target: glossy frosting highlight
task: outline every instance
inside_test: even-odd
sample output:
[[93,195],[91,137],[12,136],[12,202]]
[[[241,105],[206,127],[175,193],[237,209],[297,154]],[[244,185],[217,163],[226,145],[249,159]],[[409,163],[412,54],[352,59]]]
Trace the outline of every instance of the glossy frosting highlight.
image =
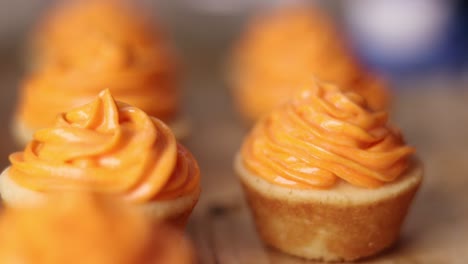
[[167,122],[176,117],[179,106],[179,96],[177,88],[177,61],[164,33],[130,5],[122,1],[96,0],[77,0],[64,3],[59,7],[51,11],[38,29],[34,49],[34,61],[35,67],[23,84],[17,116],[26,123],[28,127],[35,129],[52,125],[57,113],[62,112],[88,101],[102,89],[110,89],[117,99],[140,108],[149,114]]
[[370,110],[364,98],[354,92],[343,92],[336,86],[316,81],[309,85],[300,87],[301,92],[289,101],[258,122],[243,144],[241,151],[244,165],[255,174],[273,183],[292,188],[331,188],[341,179],[353,185],[368,188],[375,188],[397,179],[408,167],[410,155],[415,152],[413,148],[405,145],[404,141],[399,131],[388,124],[387,112]]
[[53,127],[39,130],[23,152],[14,153],[9,157],[12,165],[9,171],[10,177],[23,187],[42,192],[66,189],[90,188],[94,191],[121,196],[128,200],[140,202],[156,199],[172,199],[194,191],[199,186],[199,168],[194,158],[184,147],[177,143],[172,131],[161,121],[148,115],[140,109],[114,100],[109,91],[105,90],[91,103],[59,115]]
[[367,73],[355,58],[345,41],[328,17],[319,10],[312,8],[289,7],[272,11],[272,12],[256,17],[250,24],[234,51],[233,58],[233,80],[235,87],[236,100],[241,111],[249,118],[254,120],[266,113],[289,98],[295,91],[290,88],[314,76],[320,79],[338,84],[342,88],[356,91],[365,97],[374,109],[385,109],[388,102],[388,93],[383,82],[373,82],[371,87],[367,86]]

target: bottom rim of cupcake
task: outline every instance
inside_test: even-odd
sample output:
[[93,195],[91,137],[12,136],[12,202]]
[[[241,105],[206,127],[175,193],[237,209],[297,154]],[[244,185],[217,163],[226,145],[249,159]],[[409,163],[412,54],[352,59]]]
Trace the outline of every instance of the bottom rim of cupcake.
[[[200,186],[190,193],[172,200],[157,200],[144,203],[138,205],[145,215],[157,222],[165,222],[180,229],[184,229],[189,217],[199,198],[201,190]],[[47,201],[47,194],[25,188],[17,184],[9,175],[9,166],[0,175],[0,190],[1,202],[6,206],[19,208],[37,206]]]
[[234,166],[239,177],[258,232],[263,241],[267,244],[286,253],[303,258],[327,261],[350,261],[372,256],[392,246],[398,239],[402,225],[412,201],[421,183],[423,173],[422,164],[417,160],[413,160],[408,170],[395,181],[376,189],[363,189],[344,182],[341,182],[331,189],[312,189],[305,190],[288,188],[273,184],[267,181],[251,172],[244,166],[241,155],[237,153]]

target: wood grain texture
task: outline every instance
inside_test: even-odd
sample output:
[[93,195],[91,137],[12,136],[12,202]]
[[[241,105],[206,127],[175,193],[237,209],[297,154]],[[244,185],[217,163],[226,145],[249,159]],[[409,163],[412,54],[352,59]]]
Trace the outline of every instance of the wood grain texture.
[[[468,263],[468,91],[459,88],[464,85],[459,82],[454,83],[449,80],[431,80],[425,82],[421,81],[407,84],[410,89],[402,89],[398,92],[394,109],[394,120],[402,127],[408,141],[415,146],[425,165],[425,180],[408,216],[401,238],[396,246],[377,257],[359,263],[388,264],[409,264]],[[186,112],[191,119],[192,135],[184,142],[197,158],[202,169],[202,196],[189,222],[188,232],[196,246],[200,263],[213,264],[249,263],[268,264],[290,264],[315,263],[286,255],[264,246],[257,236],[238,181],[234,174],[232,167],[233,158],[247,129],[237,117],[232,106],[230,95],[226,86],[221,80],[219,72],[212,70],[220,65],[213,64],[192,68],[185,85]],[[16,64],[5,59],[0,65],[0,119],[2,126],[0,133],[0,164],[3,168],[8,164],[7,155],[16,150],[9,129],[9,124],[14,107],[16,95],[16,88],[20,79],[20,71]],[[198,54],[187,56],[196,61]]]
[[[393,113],[393,120],[402,128],[408,142],[415,146],[425,165],[425,179],[408,216],[401,237],[396,246],[376,257],[359,262],[380,264],[467,263],[468,255],[468,192],[468,94],[466,90],[458,89],[462,84],[444,80],[429,80],[405,84],[397,93]],[[189,93],[191,111],[195,127],[192,137],[186,142],[199,159],[203,173],[203,194],[192,221],[196,230],[204,229],[203,237],[208,243],[204,251],[199,250],[202,264],[208,247],[209,254],[216,263],[268,263],[281,264],[318,263],[289,256],[264,246],[257,236],[238,181],[232,171],[232,158],[239,147],[243,137],[247,130],[236,116],[231,104],[229,94],[223,85],[207,80],[205,85],[190,87]]]

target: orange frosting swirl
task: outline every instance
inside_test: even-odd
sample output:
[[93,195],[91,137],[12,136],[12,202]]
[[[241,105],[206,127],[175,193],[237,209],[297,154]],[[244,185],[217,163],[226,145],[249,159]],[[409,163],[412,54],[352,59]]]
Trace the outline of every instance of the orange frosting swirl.
[[114,101],[109,90],[105,90],[91,103],[59,115],[54,126],[50,128],[39,130],[23,152],[18,152],[11,155],[10,177],[21,186],[34,190],[44,192],[61,189],[75,189],[87,186],[98,192],[120,195],[129,200],[140,202],[156,199],[171,199],[193,192],[199,186],[199,167],[193,157],[183,146],[179,145],[169,128],[161,121],[151,117],[138,108]]
[[310,89],[304,89],[290,101],[277,109],[257,123],[255,127],[244,143],[241,150],[243,162],[248,169],[270,182],[284,186],[296,188],[331,188],[340,179],[359,187],[374,188],[395,180],[405,171],[409,163],[409,156],[414,152],[413,148],[405,145],[402,137],[398,131],[387,124],[387,113],[383,111],[373,111],[369,109],[364,99],[356,93],[350,92],[342,92],[334,85],[315,82]]
[[44,204],[38,207],[21,209],[15,208],[7,208],[0,218],[0,263],[5,264],[31,263],[40,264],[75,264],[79,263],[96,264],[148,264],[165,263],[182,264],[193,263],[193,253],[191,245],[183,237],[180,233],[165,226],[156,225],[150,221],[140,212],[130,205],[102,197],[83,193],[69,193],[65,195],[54,195]]
[[67,110],[90,100],[97,92],[108,88],[118,100],[137,106],[149,114],[165,121],[170,121],[177,115],[179,96],[177,89],[177,70],[176,59],[162,32],[129,6],[120,1],[90,0],[68,2],[52,11],[39,29],[35,43],[35,70],[24,82],[18,110],[19,117],[29,127],[35,129],[52,125],[56,114]]
[[366,71],[354,57],[350,48],[346,46],[345,41],[328,17],[317,9],[311,8],[297,8],[293,7],[276,10],[270,13],[255,18],[252,22],[236,47],[233,56],[233,80],[235,87],[234,93],[240,109],[244,115],[254,120],[270,111],[275,107],[291,97],[294,92],[291,87],[308,79],[313,75],[320,79],[338,84],[341,88],[353,90],[362,95],[368,100],[370,106],[375,109],[385,109],[388,102],[388,95],[383,83],[375,81],[371,82],[365,80],[371,78]]

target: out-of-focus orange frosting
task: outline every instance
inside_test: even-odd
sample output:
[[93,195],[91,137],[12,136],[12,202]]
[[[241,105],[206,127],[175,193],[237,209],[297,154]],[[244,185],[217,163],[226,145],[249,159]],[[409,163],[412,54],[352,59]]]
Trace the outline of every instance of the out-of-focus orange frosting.
[[146,13],[127,0],[73,0],[65,2],[48,12],[36,30],[33,42],[34,51],[40,60],[37,66],[44,67],[56,64],[65,68],[110,69],[117,69],[129,62],[136,66],[151,66],[162,71],[173,70],[175,61],[163,31],[149,19]]
[[309,79],[313,75],[323,80],[335,83],[341,87],[353,90],[365,96],[371,106],[375,109],[382,109],[386,107],[388,102],[388,95],[383,83],[378,86],[373,85],[371,91],[367,91],[367,82],[360,81],[367,78],[366,73],[355,59],[351,51],[345,44],[343,39],[326,16],[314,8],[294,8],[277,9],[271,13],[258,17],[250,23],[248,29],[236,47],[233,57],[233,78],[236,100],[242,113],[249,118],[255,120],[289,98],[294,92],[290,87]]
[[86,263],[91,264],[147,264],[166,263],[183,264],[192,263],[193,256],[190,244],[177,232],[149,221],[133,207],[100,197],[86,194],[69,194],[65,195],[55,195],[43,206],[25,209],[18,209],[8,208],[0,218],[0,263],[5,264],[33,263],[40,264]]
[[369,109],[364,98],[353,92],[343,92],[336,86],[326,83],[319,83],[318,81],[307,87],[302,86],[302,90],[289,101],[258,122],[243,144],[241,151],[243,162],[247,168],[255,174],[272,183],[294,188],[331,188],[340,179],[359,187],[374,188],[395,180],[404,172],[409,163],[409,157],[414,151],[413,147],[406,146],[400,132],[387,124],[387,113],[383,111],[374,111]]
[[176,59],[163,32],[146,20],[135,10],[121,1],[97,0],[82,0],[68,2],[53,10],[38,30],[34,52],[34,63],[36,68],[24,82],[18,109],[19,118],[29,127],[35,129],[52,125],[56,114],[87,101],[103,89],[110,89],[117,99],[140,108],[149,114],[165,121],[171,121],[178,111],[177,70]]
[[156,199],[171,199],[190,193],[199,187],[199,167],[193,157],[182,145],[178,144],[172,132],[162,121],[151,117],[136,107],[114,101],[109,90],[105,90],[91,103],[59,115],[54,126],[36,132],[33,140],[29,143],[24,151],[15,153],[10,156],[11,166],[9,174],[12,179],[23,187],[42,192],[65,189],[89,188],[100,193],[121,195],[126,199],[141,202]]

